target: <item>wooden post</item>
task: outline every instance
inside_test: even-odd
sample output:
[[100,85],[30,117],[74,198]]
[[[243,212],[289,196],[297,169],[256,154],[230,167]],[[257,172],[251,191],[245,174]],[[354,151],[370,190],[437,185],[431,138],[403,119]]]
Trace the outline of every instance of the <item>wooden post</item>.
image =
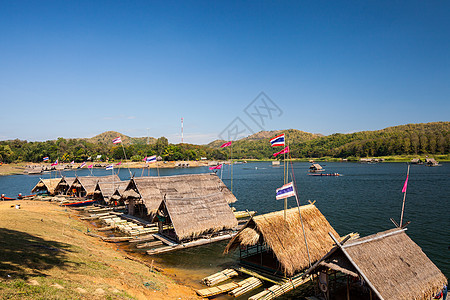
[[130,199],[129,201],[128,208],[128,214],[130,215],[134,215],[134,203],[135,205],[134,201],[135,203],[134,199]]
[[349,277],[351,276],[347,275],[346,274],[347,280],[347,300],[350,300],[350,296],[349,281]]

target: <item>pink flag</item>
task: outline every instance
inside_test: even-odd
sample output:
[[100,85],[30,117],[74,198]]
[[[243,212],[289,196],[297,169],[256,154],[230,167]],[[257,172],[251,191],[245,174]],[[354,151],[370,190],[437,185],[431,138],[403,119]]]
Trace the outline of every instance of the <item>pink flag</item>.
[[230,146],[232,143],[232,141],[228,141],[230,142],[227,142],[221,145],[220,147],[222,148]]
[[87,168],[93,168],[93,165],[88,165]]
[[120,165],[122,163],[120,162],[119,162],[115,165]]
[[276,156],[280,154],[288,153],[290,152],[289,147],[288,145],[287,147],[286,147],[282,150],[279,152],[273,154],[273,156]]
[[408,178],[409,176],[408,174],[404,183],[403,190],[402,188],[402,193],[405,193],[407,189]]
[[213,166],[209,167],[210,170],[221,169],[222,168],[222,164],[219,165],[215,166]]

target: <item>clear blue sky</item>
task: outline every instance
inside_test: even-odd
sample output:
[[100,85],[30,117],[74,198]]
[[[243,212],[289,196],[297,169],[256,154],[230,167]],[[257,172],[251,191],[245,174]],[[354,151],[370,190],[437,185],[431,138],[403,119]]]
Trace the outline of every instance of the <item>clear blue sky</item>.
[[400,124],[450,120],[450,1],[323,1],[59,1],[0,1],[0,140],[9,139],[45,140],[60,137],[90,137],[107,130],[114,130],[130,136],[147,136],[147,127],[151,137],[167,136],[174,143],[180,142],[180,118],[184,117],[185,142],[206,143],[215,139],[237,116],[253,131],[261,130],[243,111],[262,91],[283,111],[265,122],[263,128],[267,130],[294,128],[310,132],[326,134],[379,129]]

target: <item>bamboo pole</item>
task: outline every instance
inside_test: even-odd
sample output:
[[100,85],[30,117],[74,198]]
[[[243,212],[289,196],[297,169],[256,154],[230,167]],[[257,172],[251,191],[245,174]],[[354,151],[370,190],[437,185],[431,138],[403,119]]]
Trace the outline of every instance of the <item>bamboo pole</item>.
[[[400,227],[402,227],[403,218],[405,205],[406,195],[406,190],[405,190],[403,199],[401,215],[400,222]],[[406,180],[408,180],[409,176],[410,166],[408,163],[407,176]]]

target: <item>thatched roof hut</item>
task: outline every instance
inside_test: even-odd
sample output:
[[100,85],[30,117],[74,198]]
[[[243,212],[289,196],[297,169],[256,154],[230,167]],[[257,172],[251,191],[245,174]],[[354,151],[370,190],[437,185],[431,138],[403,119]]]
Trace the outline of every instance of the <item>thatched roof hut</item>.
[[120,178],[116,175],[111,175],[107,176],[81,176],[83,177],[77,176],[76,178],[70,187],[68,193],[80,197],[92,197],[94,193],[97,182],[119,182]]
[[[292,276],[296,273],[310,266],[298,208],[297,207],[286,210],[286,220],[284,217],[284,211],[279,211],[253,217],[249,221],[229,243],[225,249],[225,253],[240,246],[240,249],[247,247],[257,246],[262,250],[255,254],[259,257],[244,257],[241,262],[246,263],[247,261],[253,263],[261,261],[263,267],[277,270],[288,276]],[[333,247],[333,241],[328,237],[328,232],[332,232],[335,236],[339,236],[319,210],[312,204],[300,207],[304,227],[311,260],[312,263],[318,260]]]
[[322,166],[321,165],[317,163],[313,163],[310,167],[311,168],[309,168],[311,172],[322,171],[324,170]]
[[[220,179],[215,173],[204,173],[202,174],[195,174],[155,177],[139,177],[131,179],[125,191],[122,195],[126,203],[144,204],[146,212],[141,210],[141,217],[153,216],[164,198],[193,198],[218,193],[222,193],[227,203],[234,203],[236,199],[229,189]],[[134,215],[134,206],[129,204],[129,213]]]
[[36,185],[31,191],[33,193],[46,193],[50,195],[54,195],[55,194],[55,190],[57,186],[60,182],[62,178],[53,178],[49,179],[40,179],[38,183]]
[[[227,230],[231,230],[237,228],[238,222],[227,202],[223,193],[218,192],[207,195],[201,195],[195,198],[177,197],[170,196],[161,201],[158,212],[153,221],[161,222],[160,227],[160,233],[164,234],[178,241],[196,238],[204,234],[213,234],[220,231]],[[163,225],[172,225],[174,229],[162,230]]]
[[[121,196],[128,184],[128,181],[98,181],[95,187],[94,194],[94,199],[99,201],[104,204],[108,204],[111,200],[115,200],[119,200]],[[114,199],[113,198],[115,195]]]
[[322,259],[317,266],[307,272],[312,273],[325,269],[332,269],[356,277],[362,277],[372,291],[381,299],[418,300],[431,299],[436,292],[440,290],[447,280],[443,274],[426,255],[419,246],[410,239],[405,232],[406,229],[397,228],[350,241],[339,247],[334,248],[335,252]]
[[66,194],[70,186],[71,186],[75,179],[75,177],[67,177],[63,176],[55,188],[54,194]]

